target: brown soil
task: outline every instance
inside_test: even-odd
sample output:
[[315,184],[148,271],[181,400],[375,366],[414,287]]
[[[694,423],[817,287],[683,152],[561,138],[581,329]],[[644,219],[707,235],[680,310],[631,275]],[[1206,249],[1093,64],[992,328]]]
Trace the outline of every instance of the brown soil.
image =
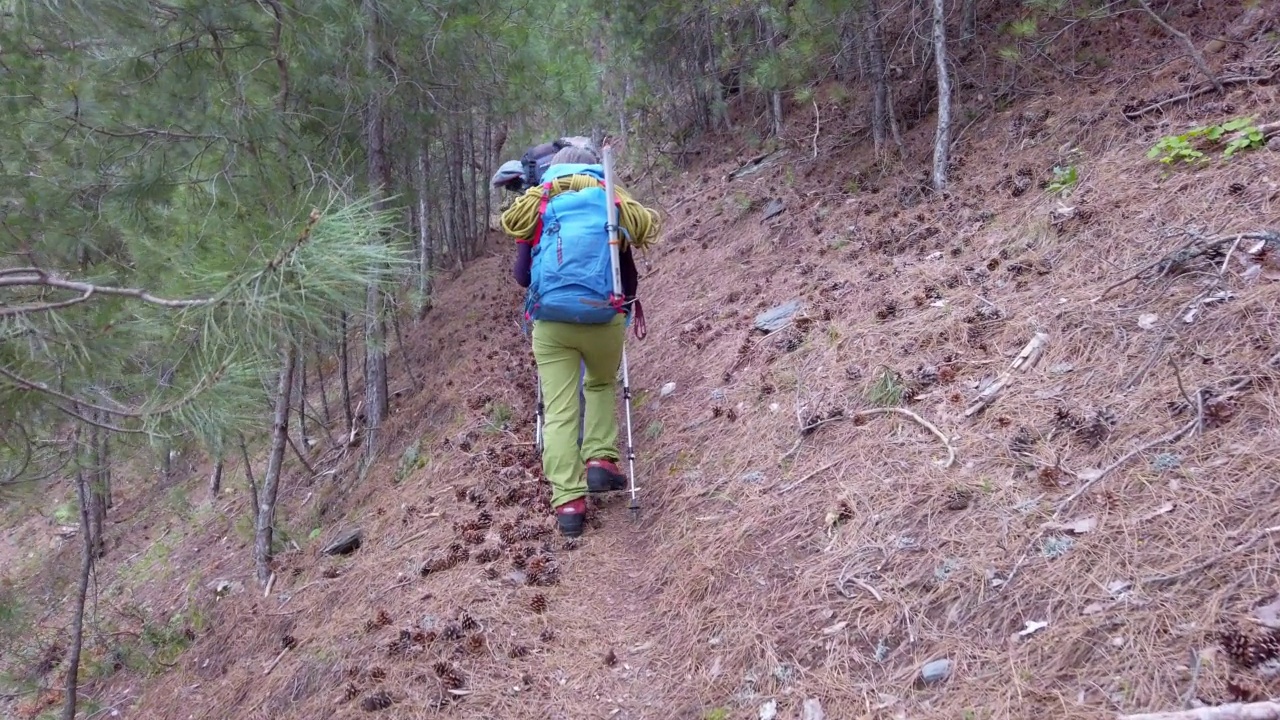
[[[1135,12],[1076,37],[1113,62],[1091,79],[1020,78],[1008,108],[990,112],[980,86],[963,86],[957,117],[964,118],[949,193],[940,197],[921,187],[934,125],[907,119],[905,160],[877,163],[867,147],[864,106],[819,87],[820,133],[804,105],[791,108],[784,163],[738,181],[726,175],[763,152],[731,137],[710,141],[700,162],[671,179],[635,171],[631,185],[665,210],[666,229],[642,285],[650,337],[629,344],[642,518],[633,525],[622,497],[604,501],[583,541],[569,548],[553,529],[532,441],[533,362],[515,320],[521,296],[509,279],[509,247],[495,238],[493,252],[442,284],[432,309],[393,356],[396,395],[381,462],[361,481],[339,449],[325,455],[329,476],[288,481],[285,518],[319,518],[324,533],[281,555],[270,597],[253,587],[246,543],[234,530],[246,502],[236,495],[177,520],[156,507],[154,491],[121,500],[117,559],[136,555],[173,533],[173,551],[145,582],[103,596],[104,614],[131,632],[130,619],[200,609],[193,644],[158,678],[121,672],[93,688],[125,718],[675,718],[752,718],[772,698],[781,718],[799,718],[804,700],[819,699],[827,718],[1084,718],[1280,694],[1280,681],[1231,662],[1219,632],[1251,632],[1250,612],[1280,592],[1280,440],[1275,391],[1280,274],[1253,240],[1229,241],[1164,273],[1106,290],[1201,234],[1233,237],[1276,224],[1280,153],[1263,148],[1191,171],[1150,162],[1144,152],[1161,136],[1193,124],[1253,113],[1271,122],[1280,98],[1275,84],[1243,84],[1128,121],[1121,109],[1176,95],[1198,81],[1179,49]],[[1049,338],[1042,355],[979,414],[964,415],[982,387],[1002,373],[1038,331]],[[913,412],[941,430],[958,455],[948,468],[943,443],[912,417],[862,414],[886,372]],[[1260,39],[1211,58],[1225,75],[1276,67],[1275,47]],[[794,297],[806,307],[791,327],[767,337],[751,331],[755,314]],[[323,544],[350,526],[362,527],[366,544],[348,560],[322,557]],[[1079,184],[1067,199],[1044,191],[1055,164],[1079,167]],[[1211,37],[1236,11],[1195,14],[1197,42]],[[918,681],[923,664],[950,659],[950,679],[927,687]],[[215,600],[210,582],[238,579],[249,589]],[[424,463],[404,474],[398,468],[414,442]],[[981,76],[982,59],[965,58],[961,79]],[[763,221],[761,208],[776,197],[787,211]],[[1226,290],[1227,301],[1198,303]]]

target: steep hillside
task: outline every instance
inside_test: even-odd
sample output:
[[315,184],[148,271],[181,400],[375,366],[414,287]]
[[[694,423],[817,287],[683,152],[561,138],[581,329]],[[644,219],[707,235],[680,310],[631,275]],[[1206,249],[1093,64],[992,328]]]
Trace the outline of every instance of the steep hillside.
[[[604,499],[580,543],[557,537],[532,443],[533,359],[516,321],[521,295],[510,279],[510,245],[495,237],[489,255],[442,282],[433,307],[393,356],[395,397],[383,461],[359,480],[341,443],[323,456],[318,478],[293,469],[284,521],[299,530],[267,596],[256,590],[238,521],[245,513],[242,493],[174,517],[156,503],[176,487],[122,500],[113,572],[103,571],[100,611],[123,638],[166,630],[148,660],[91,679],[102,710],[120,718],[613,718],[620,720],[735,718],[1089,718],[1280,695],[1276,673],[1237,661],[1276,613],[1257,610],[1280,597],[1280,420],[1273,383],[1279,373],[1280,140],[1195,167],[1159,164],[1145,155],[1161,137],[1251,114],[1259,125],[1280,121],[1280,90],[1274,82],[1247,82],[1136,114],[1197,82],[1175,42],[1133,43],[1151,35],[1140,15],[1125,15],[1088,40],[1112,67],[989,110],[990,98],[963,92],[951,191],[938,197],[920,184],[933,138],[932,122],[906,123],[904,160],[876,160],[867,146],[863,104],[830,86],[817,88],[816,117],[797,105],[780,153],[733,138],[710,139],[692,166],[666,176],[634,170],[628,184],[663,207],[667,226],[641,281],[650,337],[629,343],[642,516],[633,524],[622,497]],[[1261,34],[1213,58],[1225,76],[1273,77],[1280,59],[1273,35]],[[758,314],[795,299],[800,311],[768,335],[753,328]],[[363,545],[347,557],[324,557],[320,548],[353,527],[363,530]],[[1234,19],[1201,14],[1198,43]],[[1154,67],[1138,95],[1132,69]],[[26,525],[24,537],[47,536],[49,529]]]

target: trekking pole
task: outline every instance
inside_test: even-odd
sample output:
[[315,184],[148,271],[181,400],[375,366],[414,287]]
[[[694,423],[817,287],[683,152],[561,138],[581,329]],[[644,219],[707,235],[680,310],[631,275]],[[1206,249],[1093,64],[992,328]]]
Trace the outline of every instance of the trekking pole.
[[[608,226],[614,293],[619,298],[623,297],[620,261],[620,233],[615,180],[613,172],[611,147],[607,145],[603,148],[603,161],[607,201]],[[628,474],[630,501],[628,506],[633,520],[638,519],[640,511],[635,476],[635,456],[632,431],[631,394],[625,335],[624,331],[622,354],[621,360],[624,403],[625,407]]]

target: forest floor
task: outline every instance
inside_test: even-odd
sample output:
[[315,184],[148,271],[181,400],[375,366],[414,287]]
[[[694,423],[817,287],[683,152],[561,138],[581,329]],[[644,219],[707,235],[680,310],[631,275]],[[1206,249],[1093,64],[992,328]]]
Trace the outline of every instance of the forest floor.
[[[1087,47],[1108,60],[1069,82],[1035,74],[1015,79],[996,109],[973,78],[978,60],[962,58],[951,188],[940,197],[922,186],[934,135],[928,115],[905,113],[903,160],[875,160],[860,101],[834,84],[817,88],[813,107],[794,106],[782,142],[769,149],[742,136],[711,138],[680,172],[631,171],[627,186],[663,210],[666,231],[641,268],[649,338],[629,343],[641,519],[630,520],[624,496],[597,501],[586,536],[568,544],[555,533],[533,443],[533,358],[516,321],[522,295],[510,279],[511,246],[495,237],[487,255],[441,281],[431,310],[392,352],[393,404],[381,462],[359,479],[340,431],[317,430],[316,477],[292,464],[279,515],[287,536],[269,595],[252,582],[243,469],[229,468],[226,492],[209,501],[199,466],[169,486],[123,484],[110,527],[115,541],[97,576],[85,693],[98,717],[216,719],[397,717],[726,720],[730,718],[1089,718],[1280,695],[1280,678],[1268,663],[1240,663],[1249,647],[1261,661],[1280,597],[1280,416],[1274,385],[1279,369],[1280,223],[1280,140],[1193,168],[1157,163],[1145,153],[1163,137],[1248,114],[1261,124],[1280,120],[1280,83],[1250,81],[1139,113],[1202,82],[1180,48],[1136,12],[1089,30]],[[77,543],[59,539],[54,518],[11,522],[0,545],[4,581],[42,608],[23,652],[7,659],[9,673],[55,688],[63,606]],[[1224,76],[1269,76],[1280,66],[1272,25],[1208,57]],[[1237,9],[1197,12],[1193,37],[1201,46],[1236,20]],[[59,699],[53,690],[7,697],[12,716],[35,718]],[[757,314],[794,299],[801,308],[786,327],[766,335],[753,328]],[[355,527],[364,544],[347,557],[325,557],[320,548]]]

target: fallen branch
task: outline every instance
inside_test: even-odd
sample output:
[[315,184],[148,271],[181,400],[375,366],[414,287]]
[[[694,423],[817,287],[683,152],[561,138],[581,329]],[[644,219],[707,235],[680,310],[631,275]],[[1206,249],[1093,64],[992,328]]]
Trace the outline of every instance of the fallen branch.
[[1090,478],[1059,504],[1055,513],[1055,519],[1060,514],[1077,499],[1112,472],[1125,464],[1133,458],[1146,451],[1158,446],[1173,443],[1200,426],[1202,422],[1202,417],[1198,413],[1195,418],[1185,425],[1165,435],[1148,442],[1129,452]]
[[1118,715],[1118,720],[1280,720],[1280,701],[1269,701],[1249,703],[1236,703],[1178,711],[1122,715]]
[[1147,578],[1140,581],[1144,585],[1160,585],[1175,582],[1188,576],[1204,570],[1231,556],[1250,548],[1274,534],[1280,534],[1280,525],[1262,529],[1247,541],[1229,550],[1224,551],[1187,569],[1171,575]]
[[1148,0],[1137,0],[1141,6],[1164,31],[1178,40],[1185,46],[1193,62],[1212,84],[1216,91],[1222,95],[1225,91],[1224,84],[1209,66],[1204,56],[1191,40],[1187,34],[1173,27],[1158,13],[1153,9]]
[[[948,437],[935,425],[914,412],[904,408],[890,407],[888,408],[873,408],[822,420],[807,426],[805,430],[810,430],[820,425],[841,420],[885,414],[895,414],[907,417],[928,430],[939,439],[947,451],[947,460],[933,462],[943,469],[949,468],[953,465],[956,458],[956,452]],[[842,461],[838,459],[832,461],[783,488],[779,492],[787,492],[837,464]],[[798,442],[783,458],[784,460],[800,446]]]
[[[1123,112],[1124,117],[1130,120],[1135,120],[1146,114],[1160,109],[1168,105],[1192,99],[1217,90],[1214,85],[1210,84],[1199,87],[1183,94],[1157,102],[1137,110]],[[1234,76],[1221,79],[1221,83],[1224,87],[1234,85],[1255,82],[1264,83],[1273,80],[1277,74],[1274,70],[1271,74],[1264,76]]]
[[1266,244],[1280,244],[1280,234],[1270,231],[1262,230],[1218,236],[1203,236],[1193,231],[1187,233],[1192,239],[1177,249],[1168,253],[1145,265],[1123,279],[1107,287],[1093,302],[1101,301],[1115,290],[1137,280],[1157,280],[1184,266],[1188,262],[1224,245],[1237,246],[1242,240],[1258,240]]
[[1050,337],[1044,332],[1037,332],[1021,351],[1011,364],[1009,369],[980,392],[975,401],[965,410],[964,417],[970,417],[988,407],[1011,381],[1013,372],[1029,370],[1039,359]]

